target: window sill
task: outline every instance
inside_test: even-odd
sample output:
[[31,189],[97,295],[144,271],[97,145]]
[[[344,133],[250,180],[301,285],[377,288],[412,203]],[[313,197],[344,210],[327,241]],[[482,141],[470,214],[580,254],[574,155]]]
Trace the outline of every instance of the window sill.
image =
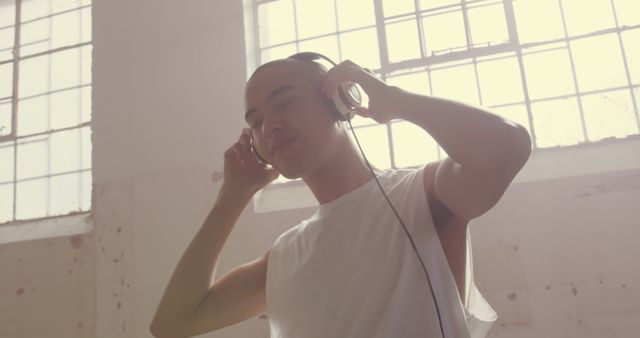
[[20,221],[11,222],[0,225],[0,244],[12,243],[38,239],[52,238],[86,233],[91,231],[93,227],[91,212],[77,212],[71,214],[60,216]]
[[[594,143],[589,143],[571,146],[537,149],[533,149],[530,158],[526,164],[514,179],[512,184],[517,184],[561,178],[627,170],[636,170],[640,168],[640,135],[633,135],[622,139],[607,139]],[[254,195],[253,202],[254,213],[261,213],[317,206],[318,204],[312,193],[302,180],[269,185]]]

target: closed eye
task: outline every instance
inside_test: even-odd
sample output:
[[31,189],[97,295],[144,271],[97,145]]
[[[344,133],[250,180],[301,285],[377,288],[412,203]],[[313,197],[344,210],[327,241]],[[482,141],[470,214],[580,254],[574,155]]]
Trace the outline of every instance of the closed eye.
[[[275,109],[278,110],[280,110],[294,101],[295,101],[295,98],[278,105]],[[257,128],[261,125],[262,121],[262,119],[259,119],[259,120],[249,126],[253,129]]]
[[287,105],[295,100],[296,99],[292,99],[278,106],[277,109],[279,109]]

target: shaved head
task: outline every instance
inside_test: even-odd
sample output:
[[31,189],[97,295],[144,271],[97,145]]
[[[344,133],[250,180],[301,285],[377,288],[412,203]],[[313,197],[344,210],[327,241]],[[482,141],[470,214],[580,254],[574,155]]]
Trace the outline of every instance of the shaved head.
[[311,61],[306,61],[290,58],[284,58],[271,61],[261,65],[255,70],[247,82],[245,90],[256,76],[260,72],[266,68],[276,68],[292,76],[305,79],[312,83],[316,87],[320,88],[325,74],[328,72],[327,68],[317,62]]

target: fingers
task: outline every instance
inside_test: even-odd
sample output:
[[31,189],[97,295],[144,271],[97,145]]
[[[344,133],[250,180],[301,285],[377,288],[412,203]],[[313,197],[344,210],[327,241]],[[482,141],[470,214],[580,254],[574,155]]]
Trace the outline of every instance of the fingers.
[[251,149],[252,139],[251,130],[248,128],[244,128],[241,133],[237,142],[230,149],[233,153],[233,155],[239,163],[243,165],[249,164],[253,165],[256,164],[261,164],[256,158]]
[[371,75],[372,76],[377,79],[377,78],[371,69],[361,67],[352,61],[347,59],[330,69],[325,76],[322,87],[322,91],[325,97],[331,98],[335,93],[339,84],[346,81],[349,82],[358,83],[365,91],[369,88],[368,83],[372,81]]
[[250,148],[251,144],[251,132],[249,128],[243,128],[241,135],[239,138],[239,140],[240,144],[248,148]]

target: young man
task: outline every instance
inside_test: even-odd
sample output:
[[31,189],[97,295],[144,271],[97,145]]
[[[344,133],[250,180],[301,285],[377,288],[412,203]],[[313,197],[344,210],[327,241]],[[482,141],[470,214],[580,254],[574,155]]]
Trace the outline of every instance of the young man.
[[[245,88],[248,124],[235,144],[225,152],[224,182],[212,210],[180,261],[163,296],[151,327],[156,337],[187,337],[222,328],[267,311],[273,338],[440,337],[484,337],[497,316],[474,286],[468,222],[483,214],[495,205],[529,157],[532,142],[525,128],[479,108],[448,100],[411,93],[385,83],[347,59],[327,72],[315,62],[283,59],[263,65],[252,75]],[[357,107],[357,113],[381,123],[398,118],[414,123],[430,134],[450,156],[415,169],[376,171],[376,177],[412,236],[428,273],[428,278],[404,230],[373,178],[372,173],[348,135],[349,130],[330,113],[330,99],[338,85],[344,81],[357,82],[369,97],[368,107]],[[279,174],[291,178],[302,178],[320,203],[317,212],[280,236],[262,256],[229,272],[210,285],[222,248],[241,212],[256,192],[274,180]],[[270,166],[260,163],[251,151],[251,143],[257,152]]]

